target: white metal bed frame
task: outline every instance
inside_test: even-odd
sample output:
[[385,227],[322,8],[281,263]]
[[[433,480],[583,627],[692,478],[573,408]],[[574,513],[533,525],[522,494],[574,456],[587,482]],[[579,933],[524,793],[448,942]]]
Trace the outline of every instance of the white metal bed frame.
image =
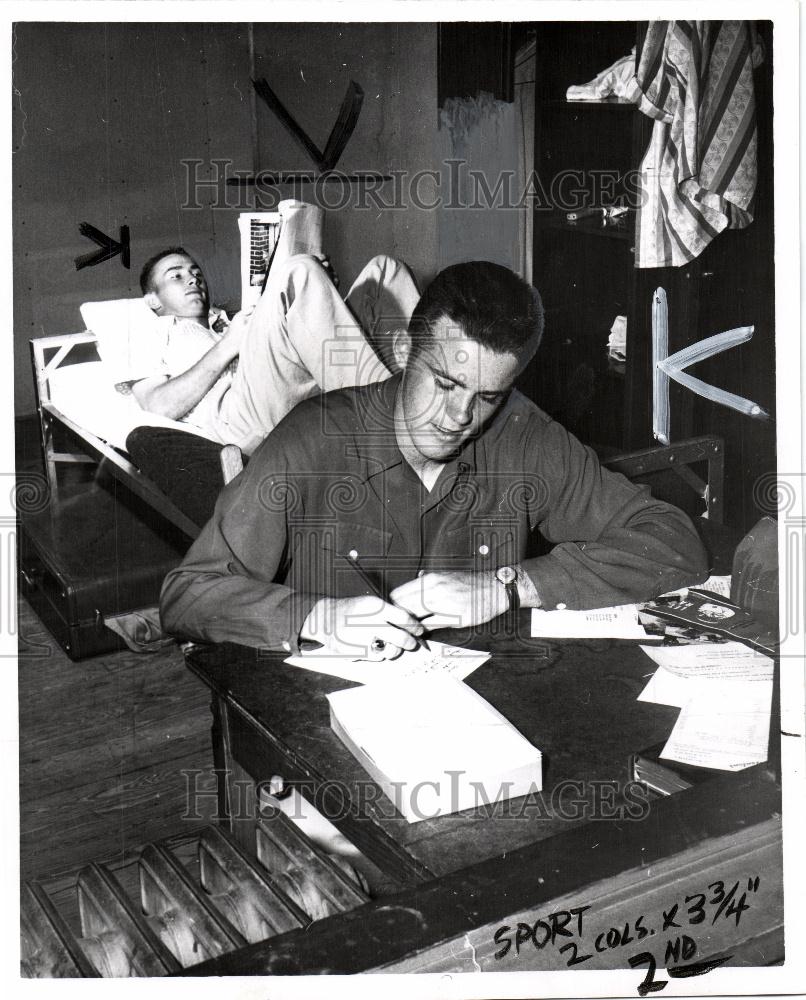
[[[57,471],[59,465],[71,463],[96,463],[114,476],[161,515],[191,538],[196,538],[201,528],[191,520],[146,476],[135,466],[125,454],[66,416],[51,400],[50,377],[65,361],[72,350],[79,345],[95,344],[97,340],[93,332],[83,331],[34,339],[30,341],[37,405],[46,475],[51,498],[57,498],[59,488]],[[65,429],[71,439],[76,441],[82,450],[77,452],[57,450],[54,439],[54,429],[58,425]]]

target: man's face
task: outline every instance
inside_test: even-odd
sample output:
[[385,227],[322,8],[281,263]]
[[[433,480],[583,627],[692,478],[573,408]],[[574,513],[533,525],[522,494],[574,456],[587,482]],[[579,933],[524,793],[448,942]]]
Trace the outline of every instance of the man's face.
[[440,462],[446,461],[467,441],[476,435],[505,400],[522,366],[521,360],[512,354],[498,354],[472,340],[466,338],[462,330],[445,318],[439,322],[414,356],[407,361],[401,391],[402,414],[411,444],[423,459]]
[[146,295],[147,304],[160,316],[169,315],[185,318],[205,319],[209,310],[207,285],[200,267],[192,258],[183,254],[172,254],[158,261],[152,273],[152,281],[153,291]]

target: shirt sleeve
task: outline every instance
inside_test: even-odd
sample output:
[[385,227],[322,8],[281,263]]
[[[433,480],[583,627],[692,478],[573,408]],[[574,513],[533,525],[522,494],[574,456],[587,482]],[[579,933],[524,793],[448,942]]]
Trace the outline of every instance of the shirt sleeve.
[[208,642],[233,642],[256,647],[299,652],[299,631],[319,595],[301,593],[277,582],[286,562],[289,539],[287,511],[298,501],[298,487],[290,473],[282,446],[270,437],[252,457],[245,471],[222,491],[212,516],[178,568],[167,575],[161,592],[161,615],[164,628],[176,637]]
[[539,473],[547,496],[536,525],[553,548],[547,555],[525,560],[521,565],[533,581],[544,608],[588,609],[646,600],[679,587],[695,584],[707,579],[707,558],[702,544],[689,518],[680,510],[652,497],[648,487],[635,485],[621,475],[602,468],[593,450],[583,445],[556,422],[546,425],[544,437],[532,452],[540,455]]

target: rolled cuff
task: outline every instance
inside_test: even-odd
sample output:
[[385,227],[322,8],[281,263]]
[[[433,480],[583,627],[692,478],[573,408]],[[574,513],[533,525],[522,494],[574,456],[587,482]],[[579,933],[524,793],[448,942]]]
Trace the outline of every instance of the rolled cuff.
[[579,608],[580,598],[574,578],[563,566],[549,556],[544,556],[522,561],[520,565],[523,570],[530,578],[536,590],[543,609],[547,611],[568,608],[574,609]]

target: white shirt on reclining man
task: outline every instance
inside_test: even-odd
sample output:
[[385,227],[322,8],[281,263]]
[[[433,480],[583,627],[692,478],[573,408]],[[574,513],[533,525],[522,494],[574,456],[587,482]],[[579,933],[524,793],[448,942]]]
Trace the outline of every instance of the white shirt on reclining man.
[[[224,314],[210,309],[208,289],[201,267],[182,247],[172,247],[150,259],[143,268],[141,284],[146,303],[160,320],[157,334],[130,345],[127,371],[118,384],[122,391],[130,389],[142,409],[190,424],[221,443],[235,443],[248,455],[298,402],[318,392],[382,380],[390,373],[382,355],[391,358],[390,330],[405,328],[420,295],[407,268],[391,258],[378,255],[367,264],[343,301],[321,261],[308,255],[296,255],[271,270],[264,292],[255,309],[238,312],[229,322]],[[375,352],[367,337],[372,337],[380,353]]]

